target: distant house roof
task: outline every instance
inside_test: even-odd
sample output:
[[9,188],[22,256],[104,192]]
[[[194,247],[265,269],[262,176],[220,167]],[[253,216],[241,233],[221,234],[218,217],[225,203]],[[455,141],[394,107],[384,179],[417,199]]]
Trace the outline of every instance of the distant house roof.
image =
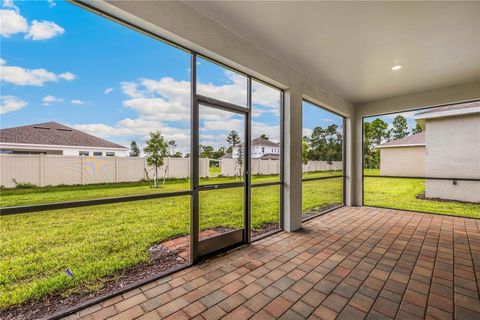
[[399,139],[390,141],[379,145],[378,148],[395,147],[419,146],[424,146],[425,144],[425,132],[421,132],[421,133],[416,134]]
[[275,147],[279,147],[279,143],[276,143],[267,139],[265,139],[260,137],[258,138],[253,139],[251,145],[254,146],[260,146]]
[[108,141],[55,122],[47,122],[45,123],[41,123],[23,126],[1,129],[0,132],[0,143],[29,144],[65,146],[92,147],[103,148],[126,149],[126,147]]
[[463,103],[434,108],[414,114],[414,118],[417,120],[425,119],[442,117],[455,116],[466,114],[476,113],[480,113],[480,101],[475,101],[473,102]]

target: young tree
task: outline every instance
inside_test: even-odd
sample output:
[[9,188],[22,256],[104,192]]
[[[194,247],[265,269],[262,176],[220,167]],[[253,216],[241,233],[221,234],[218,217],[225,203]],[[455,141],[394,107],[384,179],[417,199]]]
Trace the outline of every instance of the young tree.
[[227,137],[227,141],[229,145],[229,149],[231,150],[233,156],[233,152],[237,147],[238,146],[239,147],[237,151],[238,153],[237,161],[236,162],[239,166],[240,167],[239,171],[241,171],[241,169],[243,161],[243,151],[241,145],[241,140],[239,135],[237,131],[233,130],[232,130]]
[[412,130],[412,134],[417,134],[423,132],[423,128],[418,124],[420,123],[416,123],[415,129],[414,127]]
[[307,135],[306,137],[305,135],[302,140],[302,161],[305,166],[308,163],[309,159],[309,154],[310,148]]
[[177,145],[175,140],[170,140],[169,142],[168,140],[169,152],[169,156],[171,156],[171,157],[177,152],[175,152]]
[[135,140],[132,140],[130,144],[130,151],[129,156],[132,157],[139,157],[140,154],[140,150]]
[[265,134],[263,134],[259,137],[266,140],[269,140],[269,137]]
[[146,160],[148,165],[155,167],[155,175],[154,186],[158,188],[158,168],[164,164],[164,160],[168,155],[168,149],[169,145],[159,131],[150,132],[150,136],[146,141],[146,145],[143,150],[146,156]]
[[237,148],[237,154],[238,172],[238,176],[240,177],[242,173],[243,164],[244,158],[244,149],[242,144],[239,144]]
[[393,140],[400,139],[409,135],[407,121],[405,117],[401,115],[397,115],[399,116],[396,116],[393,122],[392,136]]
[[233,130],[228,134],[227,138],[227,142],[228,142],[230,147],[234,148],[239,144],[241,143],[241,140],[239,135],[237,131]]

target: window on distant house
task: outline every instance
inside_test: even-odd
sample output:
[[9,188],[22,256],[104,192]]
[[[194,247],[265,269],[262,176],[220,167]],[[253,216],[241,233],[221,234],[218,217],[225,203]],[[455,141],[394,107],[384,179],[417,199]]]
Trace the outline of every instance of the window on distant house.
[[89,156],[89,152],[87,151],[79,151],[79,156]]
[[106,156],[111,156],[109,157],[115,156],[115,152],[106,152]]
[[102,156],[102,152],[93,152],[93,156]]

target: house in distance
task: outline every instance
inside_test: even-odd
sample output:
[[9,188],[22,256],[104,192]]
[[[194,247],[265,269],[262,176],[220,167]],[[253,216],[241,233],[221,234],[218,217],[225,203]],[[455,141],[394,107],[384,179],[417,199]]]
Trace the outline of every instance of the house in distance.
[[0,129],[0,153],[7,154],[38,154],[55,155],[78,156],[109,156],[126,157],[128,154],[128,148],[120,145],[55,122],[45,122],[36,124]]
[[452,178],[448,180],[426,179],[425,186],[425,197],[472,202],[480,202],[480,181],[465,181],[460,179],[480,179],[480,101],[471,102],[452,105],[421,111],[415,114],[414,118],[424,130],[424,132],[388,142],[377,146],[380,150],[380,175],[385,176],[402,176],[436,178]]

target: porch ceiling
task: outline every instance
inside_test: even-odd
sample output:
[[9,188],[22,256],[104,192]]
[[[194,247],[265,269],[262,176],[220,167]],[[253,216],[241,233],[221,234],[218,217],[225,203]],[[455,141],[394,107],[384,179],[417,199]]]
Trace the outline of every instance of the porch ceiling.
[[[370,101],[404,94],[470,82],[480,78],[480,2],[373,2],[369,3],[297,2],[238,2],[222,1],[218,2],[186,1],[187,5],[212,19],[256,46],[309,76],[323,83],[333,91],[355,103]],[[404,68],[395,72],[390,69],[395,64],[402,64]]]

